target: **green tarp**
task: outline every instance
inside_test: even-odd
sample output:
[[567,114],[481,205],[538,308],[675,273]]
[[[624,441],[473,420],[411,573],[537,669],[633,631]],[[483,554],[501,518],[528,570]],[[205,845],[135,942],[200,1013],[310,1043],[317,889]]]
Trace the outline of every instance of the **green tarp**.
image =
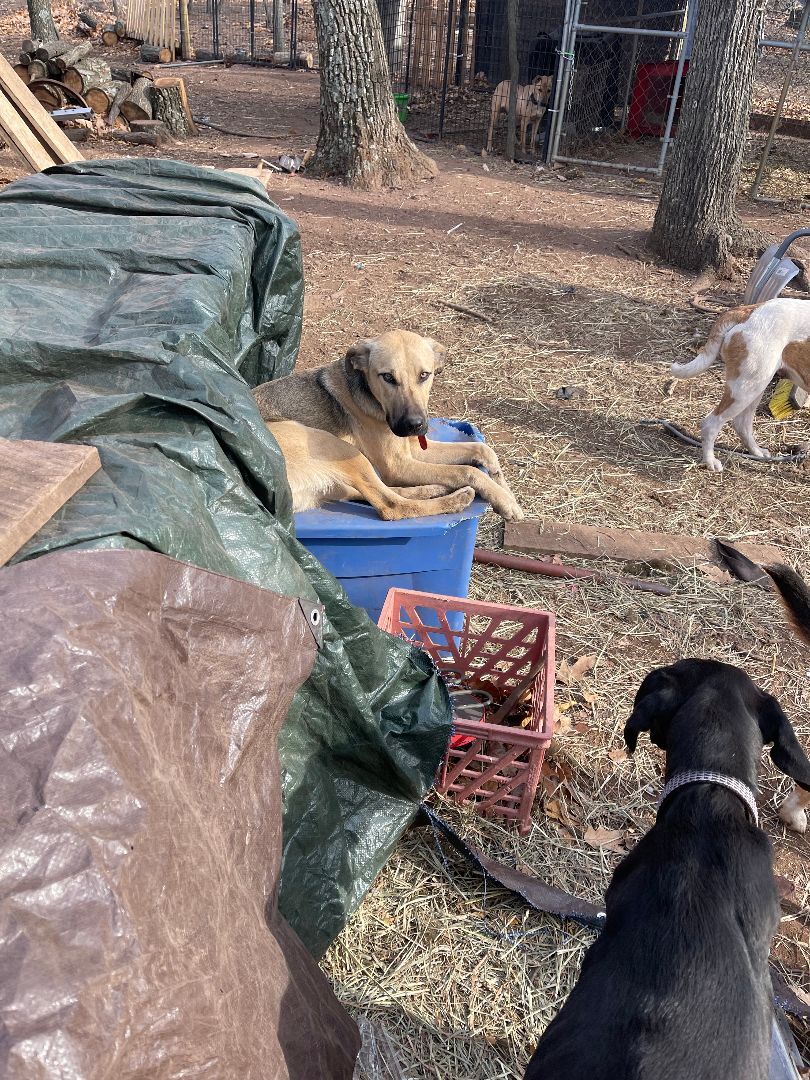
[[294,538],[289,493],[279,452],[254,406],[249,386],[292,371],[300,339],[303,284],[298,232],[254,180],[162,159],[87,162],[56,168],[10,185],[0,193],[0,435],[12,438],[91,443],[99,449],[103,468],[16,556],[19,561],[61,548],[145,548],[282,593],[316,599],[325,606],[324,641],[312,675],[295,698],[280,739],[285,812],[281,910],[314,954],[321,954],[361,899],[430,785],[450,732],[447,694],[424,655],[381,632],[347,600],[340,586]]

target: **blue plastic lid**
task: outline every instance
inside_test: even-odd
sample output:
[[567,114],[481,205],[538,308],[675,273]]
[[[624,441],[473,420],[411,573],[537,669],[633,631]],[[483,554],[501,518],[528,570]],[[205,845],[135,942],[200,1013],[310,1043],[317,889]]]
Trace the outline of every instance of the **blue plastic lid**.
[[[321,509],[301,512],[294,515],[296,534],[299,540],[345,537],[364,538],[389,538],[402,535],[439,536],[463,522],[480,517],[486,511],[488,503],[476,497],[464,511],[454,514],[404,519],[399,521],[383,521],[375,509],[367,504],[348,501],[326,503]],[[435,419],[430,421],[428,436],[434,440],[448,442],[485,441],[480,431],[470,422]]]

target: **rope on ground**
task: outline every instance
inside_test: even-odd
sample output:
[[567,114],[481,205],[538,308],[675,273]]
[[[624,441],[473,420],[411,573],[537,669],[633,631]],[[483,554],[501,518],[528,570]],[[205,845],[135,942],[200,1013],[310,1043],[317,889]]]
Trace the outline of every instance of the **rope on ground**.
[[[746,451],[719,445],[715,448],[722,453],[744,458],[756,464],[768,465],[776,463],[782,463],[799,462],[810,458],[810,451],[804,451],[791,454],[774,455],[767,458],[758,458]],[[686,444],[696,447],[701,447],[701,442],[674,423],[661,418],[647,419],[638,421],[639,425],[650,427],[660,426],[668,434]]]

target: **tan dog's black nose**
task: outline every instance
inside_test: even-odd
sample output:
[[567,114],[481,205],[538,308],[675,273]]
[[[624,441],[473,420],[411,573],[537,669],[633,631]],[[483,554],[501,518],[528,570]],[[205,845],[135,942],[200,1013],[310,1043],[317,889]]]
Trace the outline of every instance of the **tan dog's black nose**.
[[407,414],[392,421],[389,425],[394,434],[400,437],[408,437],[412,436],[425,435],[428,429],[428,422],[427,417],[419,414]]

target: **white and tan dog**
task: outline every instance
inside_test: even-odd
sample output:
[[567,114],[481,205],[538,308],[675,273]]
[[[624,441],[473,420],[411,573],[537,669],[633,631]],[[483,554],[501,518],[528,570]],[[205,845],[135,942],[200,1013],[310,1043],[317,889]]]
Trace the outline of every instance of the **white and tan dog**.
[[446,350],[439,343],[409,331],[389,331],[376,339],[359,341],[339,360],[326,366],[265,383],[253,389],[259,412],[282,449],[295,511],[315,508],[327,501],[364,498],[387,521],[461,511],[479,494],[506,520],[520,520],[524,515],[505,481],[496,453],[483,442],[444,443],[427,439],[429,397],[434,375],[442,370]]
[[753,421],[759,403],[767,387],[775,375],[788,379],[803,390],[810,392],[810,300],[778,298],[757,305],[745,306],[724,313],[717,318],[702,351],[689,363],[672,365],[672,374],[678,378],[690,378],[705,371],[720,360],[725,364],[725,388],[720,402],[701,424],[703,459],[708,470],[720,472],[723,466],[714,453],[715,442],[722,428],[729,420],[752,456],[764,459],[770,458],[769,452],[758,445],[753,432]]
[[[516,120],[520,135],[520,146],[524,154],[533,151],[540,123],[547,108],[553,80],[551,75],[543,75],[535,78],[530,84],[517,87]],[[501,113],[508,113],[511,82],[507,79],[498,84],[492,98],[490,121],[487,142],[487,151],[491,152],[495,124]],[[531,136],[527,147],[526,138],[530,126]]]

